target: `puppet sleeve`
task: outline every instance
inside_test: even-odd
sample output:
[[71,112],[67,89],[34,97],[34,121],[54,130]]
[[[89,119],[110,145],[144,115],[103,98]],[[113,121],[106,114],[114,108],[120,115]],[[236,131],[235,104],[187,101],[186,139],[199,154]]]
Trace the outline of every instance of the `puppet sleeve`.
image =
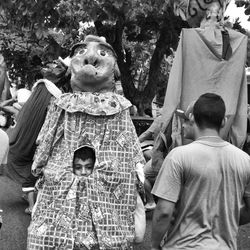
[[34,157],[34,161],[32,167],[32,171],[35,176],[37,176],[42,173],[42,169],[46,164],[51,153],[56,136],[58,128],[62,126],[59,125],[62,123],[62,116],[63,110],[55,104],[52,100],[48,109],[48,112],[43,126],[39,134],[37,142],[38,146]]
[[233,124],[229,133],[231,143],[242,149],[244,145],[247,135],[247,90],[246,75],[244,75],[244,79],[242,81],[242,86],[240,94],[238,101],[237,109],[234,120]]
[[180,98],[181,98],[183,74],[182,75],[183,69],[183,60],[182,56],[183,56],[182,50],[183,44],[183,30],[180,37],[180,40],[176,51],[173,63],[170,73],[167,88],[162,111],[162,119],[163,123],[161,125],[161,131],[163,131],[164,132],[170,122],[172,118],[173,114],[180,102]]

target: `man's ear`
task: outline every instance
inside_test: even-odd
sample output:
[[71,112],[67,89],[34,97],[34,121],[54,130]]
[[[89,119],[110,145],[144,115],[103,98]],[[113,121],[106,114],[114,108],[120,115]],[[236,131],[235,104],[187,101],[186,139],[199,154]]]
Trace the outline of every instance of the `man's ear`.
[[221,124],[221,128],[222,128],[226,125],[227,121],[227,117],[224,117]]

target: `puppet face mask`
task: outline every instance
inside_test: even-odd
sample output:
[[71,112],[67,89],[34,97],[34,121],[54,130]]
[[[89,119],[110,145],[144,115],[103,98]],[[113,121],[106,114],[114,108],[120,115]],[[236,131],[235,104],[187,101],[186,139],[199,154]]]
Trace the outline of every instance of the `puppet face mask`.
[[116,58],[112,48],[109,44],[99,41],[90,41],[79,44],[75,47],[73,53],[70,66],[71,70],[71,86],[74,91],[86,91],[91,92],[106,91],[111,91],[114,87],[114,73],[116,62]]

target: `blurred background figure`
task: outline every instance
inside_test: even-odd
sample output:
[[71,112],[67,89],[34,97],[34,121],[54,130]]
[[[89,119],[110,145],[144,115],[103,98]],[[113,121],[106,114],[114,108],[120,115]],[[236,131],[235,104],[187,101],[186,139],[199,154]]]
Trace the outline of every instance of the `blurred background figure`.
[[155,96],[155,97],[152,102],[152,113],[154,120],[150,127],[143,133],[139,136],[139,139],[143,153],[145,159],[147,163],[144,167],[144,171],[145,179],[144,183],[146,198],[145,211],[149,211],[153,210],[156,206],[153,195],[151,193],[152,187],[154,183],[159,170],[160,169],[155,169],[152,165],[152,161],[151,159],[152,155],[152,151],[154,144],[154,139],[155,139],[157,135],[156,130],[157,127],[160,127],[161,117],[161,111],[163,104],[164,100],[159,98],[159,96]]
[[9,136],[10,146],[8,157],[8,164],[6,170],[7,175],[16,182],[22,185],[23,197],[29,204],[25,211],[26,214],[31,214],[35,201],[35,185],[37,178],[32,175],[31,170],[34,155],[37,145],[37,138],[46,117],[48,107],[52,98],[55,98],[63,92],[58,88],[62,87],[68,83],[67,79],[64,79],[66,69],[59,61],[52,64],[46,65],[36,77],[36,81],[33,86],[32,93],[26,89],[24,85],[20,83],[20,78],[18,81],[18,87],[16,100],[17,100],[16,104],[18,104],[22,107],[16,119],[16,125],[8,129],[7,132]]

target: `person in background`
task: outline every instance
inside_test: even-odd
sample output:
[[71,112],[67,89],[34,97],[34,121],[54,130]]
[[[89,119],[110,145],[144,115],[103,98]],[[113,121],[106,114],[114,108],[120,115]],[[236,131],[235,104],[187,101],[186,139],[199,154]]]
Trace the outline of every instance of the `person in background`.
[[7,133],[1,129],[0,130],[0,167],[3,164],[7,164],[7,159],[9,147],[9,139]]
[[154,139],[156,138],[157,134],[155,134],[156,129],[154,128],[160,127],[159,123],[161,122],[161,109],[163,105],[163,103],[161,103],[153,101],[152,106],[152,112],[154,115],[155,119],[149,128],[139,136],[139,139],[143,153],[144,157],[145,157],[146,163],[144,167],[144,173],[145,177],[144,184],[146,199],[145,209],[146,211],[150,211],[154,209],[156,205],[154,199],[153,195],[151,194],[152,186],[158,173],[159,169],[155,169],[152,165],[151,154],[152,156],[152,151],[154,143]]
[[0,103],[0,111],[3,111],[13,115],[14,119],[16,119],[20,110],[21,110],[23,106],[30,96],[31,95],[31,91],[25,88],[21,85],[20,84],[20,89],[17,90],[16,95],[12,96],[13,97]]
[[[68,84],[68,80],[63,78],[67,69],[59,62],[55,62],[55,65],[42,69],[41,73],[37,74],[35,83],[31,94],[24,104],[21,110],[20,110],[16,119],[16,124],[14,127],[10,127],[7,131],[9,138],[9,150],[7,167],[5,172],[13,180],[22,185],[23,198],[28,201],[29,206],[25,209],[25,213],[31,214],[35,201],[35,185],[37,178],[31,172],[31,167],[33,162],[33,158],[37,147],[37,139],[47,114],[47,110],[52,99],[57,98],[62,92],[59,88]],[[22,95],[21,102],[25,99]],[[56,73],[52,70],[57,70]]]
[[195,141],[187,145],[176,147],[167,155],[160,170],[153,188],[152,193],[159,198],[153,215],[152,236],[152,250],[167,249],[195,249],[200,250],[237,249],[237,235],[239,224],[244,224],[250,222],[250,157],[240,149],[225,141],[220,136],[220,130],[226,122],[225,113],[225,104],[222,98],[218,95],[211,93],[207,93],[200,96],[194,105],[192,113],[189,117],[194,130]]
[[[154,141],[157,135],[156,128],[160,127],[161,119],[161,111],[163,106],[163,102],[159,102],[153,101],[152,104],[152,113],[154,118],[155,118],[153,122],[150,127],[139,136],[139,140],[141,144],[142,143],[146,141]],[[154,99],[155,101],[155,98]]]
[[[4,130],[0,129],[0,176],[2,173],[2,165],[8,164],[7,163],[7,158],[9,147],[9,140],[8,136]],[[0,206],[0,230],[2,226],[2,215],[3,211]]]
[[[144,184],[146,193],[146,202],[145,207],[146,211],[150,211],[154,209],[155,209],[156,205],[155,200],[153,194],[151,194],[152,188],[154,184],[159,171],[160,170],[152,166],[152,160],[148,161],[144,167],[145,180]],[[194,140],[194,132],[192,124],[192,121],[190,121],[189,117],[193,109],[193,104],[195,103],[191,103],[187,108],[185,112],[181,110],[177,109],[175,113],[182,119],[182,133],[184,144],[186,144]]]
[[[8,76],[7,68],[6,63],[2,54],[0,54],[0,127],[4,130],[5,130],[11,125],[12,121],[11,114],[6,112],[2,110],[2,107],[6,105],[6,99],[7,100],[11,99],[10,88],[10,84]],[[11,104],[15,101],[11,101],[7,103],[11,103]]]
[[11,98],[10,89],[10,84],[8,76],[7,68],[5,60],[2,54],[0,54],[0,102],[3,101],[7,100],[7,99]]
[[193,121],[190,119],[193,112],[194,102],[191,102],[188,106],[185,112],[179,109],[176,110],[175,113],[178,116],[182,119],[182,131],[181,129],[183,141],[183,145],[189,144],[191,142],[195,140],[194,129],[193,125]]

